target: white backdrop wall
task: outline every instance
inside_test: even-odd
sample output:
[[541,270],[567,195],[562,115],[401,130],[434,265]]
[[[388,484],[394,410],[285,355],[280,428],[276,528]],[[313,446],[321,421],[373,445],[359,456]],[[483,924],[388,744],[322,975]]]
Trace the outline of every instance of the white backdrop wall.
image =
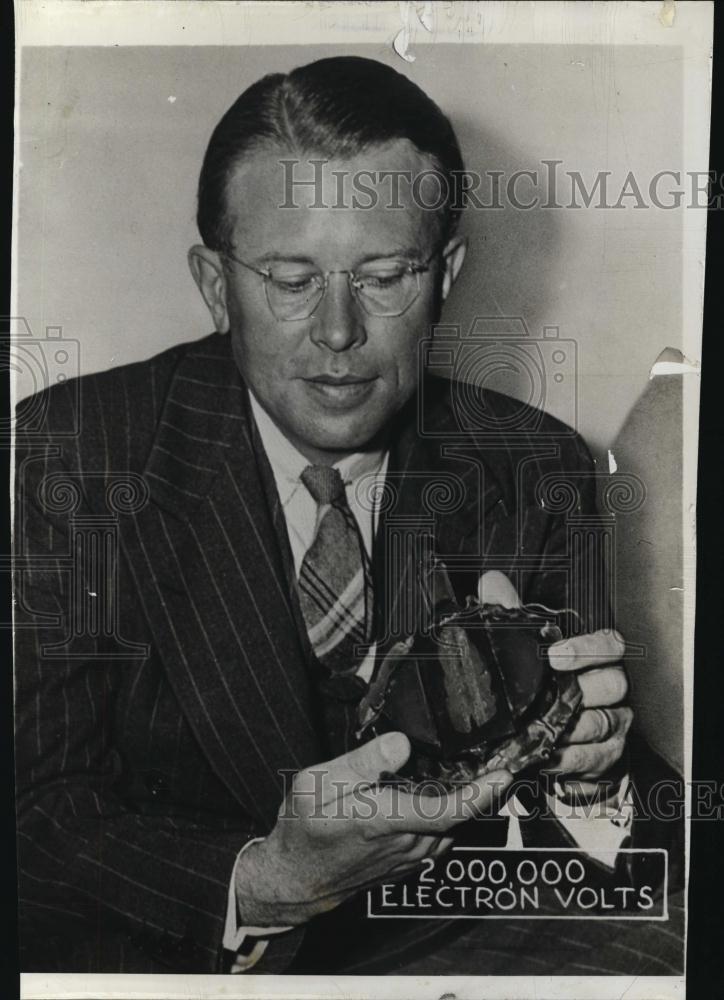
[[[614,201],[628,172],[633,171],[643,190],[657,171],[681,169],[682,79],[670,46],[438,45],[420,47],[415,63],[404,64],[390,48],[375,46],[143,48],[34,48],[22,53],[20,121],[21,174],[18,201],[18,307],[37,335],[49,324],[80,341],[82,373],[145,358],[173,344],[208,333],[209,319],[188,274],[184,252],[195,239],[195,189],[202,156],[213,125],[241,91],[261,75],[341,52],[365,55],[393,64],[421,85],[450,116],[458,132],[468,169],[478,171],[544,170],[541,160],[561,160],[560,171],[578,171],[590,185],[597,171],[609,170]],[[664,347],[681,345],[681,210],[635,209],[630,197],[621,209],[468,210],[463,226],[471,241],[468,262],[443,318],[467,330],[475,316],[522,317],[535,338],[545,326],[558,326],[562,338],[576,340],[578,351],[578,427],[596,450],[608,446],[646,384],[651,365]],[[571,412],[569,402],[552,395],[546,405],[564,418]],[[521,200],[529,198],[532,186],[523,178],[517,187]],[[33,391],[32,383],[20,379],[19,395]],[[525,392],[526,388],[504,383],[502,389]]]

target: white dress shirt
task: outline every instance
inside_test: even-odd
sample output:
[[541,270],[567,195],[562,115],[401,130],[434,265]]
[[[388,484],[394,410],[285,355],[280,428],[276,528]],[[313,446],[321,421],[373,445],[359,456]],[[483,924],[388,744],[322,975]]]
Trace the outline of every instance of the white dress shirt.
[[[329,505],[319,506],[301,480],[301,473],[311,464],[288,440],[250,393],[251,408],[265,452],[270,463],[282,507],[285,515],[296,575],[298,576],[304,556],[314,540],[319,525]],[[380,450],[349,455],[335,464],[345,485],[347,500],[358,524],[367,553],[371,558],[372,546],[377,522],[374,483],[384,484],[388,458],[388,452]]]
[[[284,514],[297,577],[305,554],[314,540],[318,526],[327,509],[327,504],[319,507],[301,480],[301,474],[310,463],[287,439],[250,392],[251,408],[274,478]],[[546,796],[548,804],[560,823],[587,854],[608,866],[628,833],[633,813],[629,795],[624,798],[624,784],[602,818],[602,810],[597,808],[593,817],[577,815],[575,808],[552,796]],[[370,557],[379,515],[374,500],[379,494],[374,485],[384,485],[389,455],[386,451],[355,453],[335,463],[345,484],[347,499],[358,524],[367,553]],[[237,952],[247,937],[257,938],[248,954],[238,956],[231,971],[235,973],[247,971],[261,958],[271,936],[291,928],[252,927],[239,925],[234,870],[229,887],[227,914],[223,944],[225,948]],[[526,815],[524,806],[514,797],[501,808],[501,814],[509,817],[507,848],[523,847],[519,819]],[[363,679],[369,680],[374,666],[374,646],[357,671]],[[238,857],[250,846],[264,838],[256,838],[244,845]]]

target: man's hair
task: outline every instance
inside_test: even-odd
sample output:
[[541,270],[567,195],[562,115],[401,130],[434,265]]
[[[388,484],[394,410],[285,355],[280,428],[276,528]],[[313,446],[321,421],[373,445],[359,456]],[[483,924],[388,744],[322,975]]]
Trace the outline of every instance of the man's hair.
[[210,139],[199,178],[197,224],[204,243],[213,250],[231,249],[231,232],[233,225],[226,198],[227,188],[233,169],[244,156],[266,146],[279,146],[297,154],[317,154],[327,158],[349,158],[372,146],[405,138],[430,159],[433,169],[440,172],[443,189],[449,196],[441,209],[445,237],[453,233],[461,210],[454,194],[463,163],[457,139],[449,120],[429,97],[407,77],[379,61],[359,57],[343,56],[319,60],[285,73],[267,75],[245,90],[220,120]]

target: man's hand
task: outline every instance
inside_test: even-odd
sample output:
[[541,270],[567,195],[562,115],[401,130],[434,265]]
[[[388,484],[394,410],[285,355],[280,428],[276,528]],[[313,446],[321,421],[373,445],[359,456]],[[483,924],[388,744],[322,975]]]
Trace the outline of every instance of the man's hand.
[[[549,649],[550,662],[554,670],[578,671],[578,680],[583,693],[583,708],[572,731],[564,736],[560,743],[566,745],[552,754],[549,766],[577,783],[577,790],[582,794],[592,794],[596,787],[587,783],[599,780],[622,756],[634,712],[622,704],[629,688],[623,665],[619,662],[625,650],[625,644],[619,633],[612,631],[600,631],[595,633],[578,636],[552,645]],[[500,604],[506,607],[518,607],[522,604],[513,583],[501,571],[487,571],[480,576],[477,595],[482,603]]]
[[513,778],[507,771],[495,772],[440,797],[414,795],[390,786],[377,786],[382,771],[397,771],[409,757],[410,743],[402,733],[388,733],[336,759],[297,773],[271,835],[242,854],[236,869],[236,892],[242,923],[254,926],[281,926],[302,924],[319,913],[332,909],[359,890],[386,879],[400,878],[417,867],[425,857],[435,858],[448,849],[453,840],[445,835],[456,824],[488,810],[495,815],[497,800]]
[[553,668],[562,671],[577,670],[579,684],[583,693],[583,708],[572,731],[564,736],[561,743],[566,745],[551,755],[550,767],[575,780],[599,780],[620,758],[625,748],[626,736],[633,718],[633,711],[622,703],[629,688],[623,665],[619,662],[625,650],[625,644],[620,634],[614,631],[600,631],[595,633],[578,636],[552,645],[549,649],[549,658]]

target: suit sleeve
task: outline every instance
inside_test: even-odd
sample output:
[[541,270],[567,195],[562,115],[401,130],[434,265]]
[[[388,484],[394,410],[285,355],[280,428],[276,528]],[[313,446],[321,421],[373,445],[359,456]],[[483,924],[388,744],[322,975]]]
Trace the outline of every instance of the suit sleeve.
[[67,571],[69,534],[62,493],[43,493],[49,476],[66,472],[56,443],[17,435],[15,454],[16,485],[14,624],[16,676],[15,682],[19,887],[24,969],[82,969],[106,971],[152,971],[218,971],[229,883],[239,849],[258,831],[241,821],[216,827],[199,819],[135,809],[118,789],[124,762],[114,742],[114,705],[117,673],[124,664],[102,658],[102,644],[90,638],[70,656],[62,652],[68,620],[70,575]]

